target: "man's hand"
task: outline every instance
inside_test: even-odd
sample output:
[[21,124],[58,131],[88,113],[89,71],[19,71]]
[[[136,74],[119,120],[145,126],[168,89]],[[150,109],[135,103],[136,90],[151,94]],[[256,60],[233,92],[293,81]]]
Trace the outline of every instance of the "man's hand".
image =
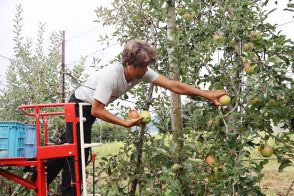
[[219,101],[218,101],[221,96],[229,94],[224,90],[207,90],[206,93],[207,95],[205,97],[212,102],[217,106],[221,105],[220,104]]
[[142,125],[142,119],[145,117],[138,117],[140,118],[131,119],[126,121],[126,123],[125,127],[128,128],[132,127],[133,126],[137,126]]

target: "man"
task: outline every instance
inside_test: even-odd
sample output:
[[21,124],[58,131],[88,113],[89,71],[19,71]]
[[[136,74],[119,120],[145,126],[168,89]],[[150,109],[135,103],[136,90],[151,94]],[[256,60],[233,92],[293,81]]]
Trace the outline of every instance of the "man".
[[[228,93],[224,91],[215,91],[201,90],[175,80],[171,80],[159,74],[147,66],[156,62],[156,52],[154,48],[146,42],[139,40],[132,40],[126,44],[122,54],[122,64],[110,65],[102,69],[89,78],[87,82],[76,90],[70,98],[69,102],[73,102],[77,103],[84,102],[92,104],[88,107],[85,107],[83,115],[86,119],[84,123],[84,127],[85,143],[91,143],[91,128],[97,117],[107,122],[113,123],[127,128],[141,124],[141,118],[126,120],[120,118],[107,111],[106,106],[128,91],[141,81],[149,82],[179,94],[194,96],[200,96],[205,98],[217,105],[219,105],[218,98]],[[53,163],[48,163],[47,170],[47,180],[49,184],[60,171],[61,167],[63,167],[63,180],[62,189],[63,195],[75,195],[75,187],[70,185],[74,178],[73,168],[73,160],[69,159],[62,159],[56,159],[51,161]],[[72,143],[72,130],[71,125],[67,124],[67,131],[66,142]],[[76,106],[76,113],[78,116],[78,103]],[[86,159],[88,156],[90,151],[86,151]],[[79,133],[79,124],[77,127]]]

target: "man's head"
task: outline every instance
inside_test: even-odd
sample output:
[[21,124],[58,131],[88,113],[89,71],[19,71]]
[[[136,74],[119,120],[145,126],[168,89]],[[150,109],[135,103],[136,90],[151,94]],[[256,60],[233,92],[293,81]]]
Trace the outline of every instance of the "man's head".
[[156,62],[156,50],[149,44],[141,40],[132,40],[128,42],[127,42],[123,50],[122,55],[122,62],[123,66],[126,66],[127,64],[132,65],[135,67],[145,67]]

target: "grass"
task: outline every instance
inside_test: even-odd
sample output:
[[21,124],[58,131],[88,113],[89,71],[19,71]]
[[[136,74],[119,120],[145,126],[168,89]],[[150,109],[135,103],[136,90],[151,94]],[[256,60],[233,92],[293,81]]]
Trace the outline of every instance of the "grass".
[[[279,164],[278,164],[277,160],[271,160],[264,168],[262,172],[263,172],[264,176],[260,184],[260,186],[265,194],[268,196],[286,195],[294,179],[294,166],[289,167],[285,168],[283,172],[278,172],[278,168]],[[293,186],[290,192],[289,191],[289,196],[294,194],[294,188]]]
[[97,157],[96,157],[98,161],[102,158],[100,157],[104,157],[108,155],[113,155],[118,154],[120,147],[121,147],[125,144],[123,142],[119,142],[115,141],[117,142],[106,143],[100,146],[96,147],[93,148],[93,150],[96,154]]
[[[270,160],[264,167],[263,171],[261,172],[265,175],[264,176],[260,184],[260,186],[262,189],[263,193],[264,193],[268,196],[273,196],[286,195],[294,179],[294,166],[290,166],[290,167],[285,168],[283,172],[278,172],[279,163],[275,160]],[[101,157],[109,155],[114,155],[118,153],[119,153],[119,149],[125,144],[122,142],[111,142],[113,143],[108,143],[101,145],[103,146],[96,147],[95,146],[94,151],[97,155],[97,163],[101,158]],[[252,158],[255,158],[259,159],[263,158],[260,154],[257,149],[253,149],[255,150],[252,150]],[[293,186],[289,193],[289,196],[294,194],[294,186]],[[274,155],[270,158],[275,158]],[[294,160],[292,160],[293,165],[294,165]],[[156,136],[159,137],[161,136]]]

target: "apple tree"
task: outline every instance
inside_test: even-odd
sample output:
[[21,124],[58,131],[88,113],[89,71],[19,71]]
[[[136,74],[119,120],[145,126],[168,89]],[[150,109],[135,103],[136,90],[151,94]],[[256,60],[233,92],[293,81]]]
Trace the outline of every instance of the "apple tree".
[[[143,132],[144,137],[141,150],[133,147],[142,135],[139,130],[131,132],[119,154],[103,158],[99,166],[102,182],[98,185],[103,194],[127,194],[134,195],[136,191],[141,194],[172,195],[206,195],[211,194],[222,195],[226,194],[233,195],[263,195],[259,183],[263,177],[262,170],[269,160],[265,157],[262,161],[253,160],[252,155],[253,150],[257,147],[262,151],[270,149],[265,155],[276,157],[279,163],[279,171],[292,164],[294,142],[291,139],[291,133],[274,133],[272,124],[281,125],[285,128],[289,127],[289,119],[293,119],[293,41],[276,31],[276,25],[270,24],[266,21],[267,17],[276,10],[268,10],[264,8],[269,1],[238,0],[234,1],[207,0],[195,1],[189,0],[175,1],[171,0],[147,1],[123,0],[125,1],[113,1],[111,8],[98,7],[96,11],[98,20],[105,25],[114,25],[116,29],[113,34],[122,44],[131,39],[138,38],[148,41],[156,46],[158,53],[158,62],[154,65],[160,74],[167,75],[173,68],[171,64],[175,65],[181,81],[203,89],[224,89],[229,93],[231,100],[228,106],[217,107],[198,97],[188,97],[182,105],[183,125],[179,132],[174,132],[172,137],[168,134],[170,130],[156,138],[150,136],[147,132]],[[160,89],[148,100],[159,115],[166,115],[174,105],[170,102],[165,91]],[[139,100],[138,104],[145,101],[147,91],[144,85],[134,90],[132,95]],[[175,25],[172,40],[168,35],[168,17],[175,17]],[[170,117],[163,118],[159,117],[161,128],[169,127]],[[134,159],[139,152],[143,154],[139,162]],[[137,182],[134,192],[133,185],[134,180]],[[174,10],[174,16],[169,13],[170,9]]]

